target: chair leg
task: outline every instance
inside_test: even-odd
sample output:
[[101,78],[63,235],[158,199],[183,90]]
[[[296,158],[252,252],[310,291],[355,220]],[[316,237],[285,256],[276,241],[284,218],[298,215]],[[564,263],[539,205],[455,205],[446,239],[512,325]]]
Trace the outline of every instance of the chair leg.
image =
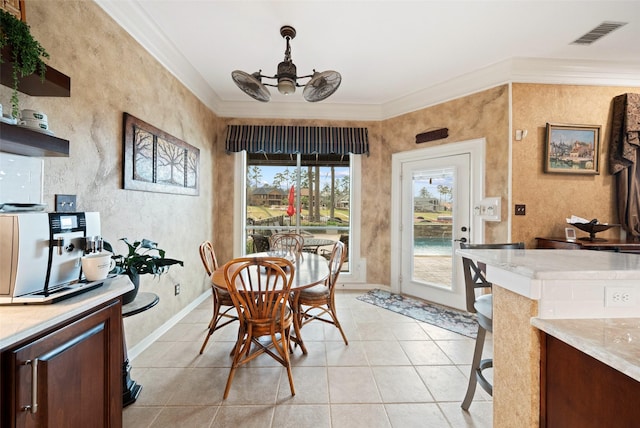
[[333,302],[332,302],[328,305],[329,309],[329,313],[332,319],[334,324],[339,330],[343,339],[344,343],[348,346],[348,341],[344,332],[338,320],[337,316]]
[[302,307],[299,302],[299,293],[296,293],[291,304],[291,307],[294,313],[293,316],[294,316],[293,323],[295,337],[291,338],[296,345],[299,345],[304,355],[308,353],[306,348],[303,342],[300,330],[302,325],[303,319]]
[[[467,391],[461,406],[463,410],[468,410],[475,394],[476,386],[478,383],[478,372],[481,371],[481,361],[485,340],[486,330],[478,324],[478,330],[472,363],[470,371],[469,380]],[[486,385],[480,385],[484,388]],[[488,360],[484,360],[483,363]]]
[[295,390],[291,365],[290,358],[290,328],[288,328],[281,337],[282,345],[282,351],[281,356],[285,362],[285,367],[287,371],[291,394],[293,397],[295,394]]
[[215,292],[214,291],[213,300],[213,315],[208,327],[208,331],[202,346],[199,353],[203,354],[209,339],[216,329],[216,326],[219,320],[220,306],[216,298]]

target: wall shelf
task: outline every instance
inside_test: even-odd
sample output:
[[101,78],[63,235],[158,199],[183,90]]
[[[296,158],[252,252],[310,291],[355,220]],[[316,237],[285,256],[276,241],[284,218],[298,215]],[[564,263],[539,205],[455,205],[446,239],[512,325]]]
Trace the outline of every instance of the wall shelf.
[[25,156],[42,157],[46,156],[51,157],[69,157],[69,141],[15,125],[11,125],[0,121],[0,151]]
[[[42,81],[39,74],[35,73],[19,79],[18,90],[23,93],[33,96],[70,97],[70,77],[47,65],[45,75],[45,80]],[[0,66],[0,83],[11,88],[13,87],[12,69],[13,65],[10,48],[6,45],[1,52],[3,62]]]

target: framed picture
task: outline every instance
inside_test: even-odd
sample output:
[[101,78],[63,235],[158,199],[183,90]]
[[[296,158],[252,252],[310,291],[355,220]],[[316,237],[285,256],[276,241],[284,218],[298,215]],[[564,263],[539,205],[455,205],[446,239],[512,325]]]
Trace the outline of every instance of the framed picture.
[[600,125],[569,125],[546,123],[546,150],[544,171],[548,173],[583,174],[599,174]]
[[123,179],[124,189],[191,195],[199,195],[199,149],[180,140],[125,112],[123,120],[124,124],[124,131],[123,135],[124,145]]
[[571,228],[565,228],[565,233],[567,242],[568,241],[575,241],[576,237],[576,233],[575,229]]

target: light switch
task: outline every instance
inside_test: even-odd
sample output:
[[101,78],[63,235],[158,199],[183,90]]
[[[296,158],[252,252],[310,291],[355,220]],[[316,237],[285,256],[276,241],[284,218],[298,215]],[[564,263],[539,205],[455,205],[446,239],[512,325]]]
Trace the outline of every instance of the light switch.
[[56,212],[73,212],[77,211],[76,199],[76,195],[55,195],[55,202]]

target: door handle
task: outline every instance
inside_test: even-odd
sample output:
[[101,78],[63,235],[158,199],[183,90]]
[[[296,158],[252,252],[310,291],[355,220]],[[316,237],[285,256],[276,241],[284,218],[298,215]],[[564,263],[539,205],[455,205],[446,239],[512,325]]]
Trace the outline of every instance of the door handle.
[[35,414],[38,410],[38,401],[37,403],[38,395],[38,357],[32,360],[28,360],[23,363],[25,365],[31,365],[32,376],[31,403],[32,404],[28,405],[22,406],[22,410]]
[[467,238],[463,237],[459,239],[455,239],[454,242],[460,242],[464,243],[467,242]]

